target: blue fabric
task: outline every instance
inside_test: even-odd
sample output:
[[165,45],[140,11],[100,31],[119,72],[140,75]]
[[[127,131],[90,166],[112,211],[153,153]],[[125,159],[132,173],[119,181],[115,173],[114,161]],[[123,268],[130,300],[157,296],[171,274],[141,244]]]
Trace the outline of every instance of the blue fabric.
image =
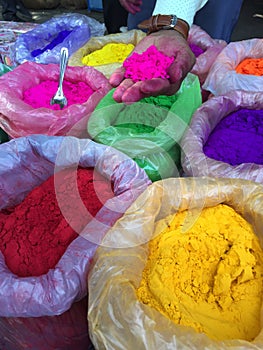
[[153,10],[154,9],[156,0],[144,0],[141,7],[141,11],[133,15],[129,13],[128,16],[127,27],[128,25],[128,30],[134,29],[138,29],[138,24],[142,22],[142,21],[151,17]]
[[235,26],[238,20],[243,1],[244,0],[231,0],[225,1],[213,0],[209,0],[203,8],[199,11],[197,13],[194,19],[194,23],[199,26],[209,34],[212,38],[225,40],[226,42],[230,42],[232,33]]

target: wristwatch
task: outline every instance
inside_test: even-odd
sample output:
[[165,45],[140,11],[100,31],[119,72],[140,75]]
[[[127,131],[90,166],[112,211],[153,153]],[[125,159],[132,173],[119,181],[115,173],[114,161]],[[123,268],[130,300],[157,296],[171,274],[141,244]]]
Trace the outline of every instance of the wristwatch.
[[178,19],[176,15],[162,15],[158,14],[160,15],[151,16],[149,19],[145,20],[138,25],[139,30],[140,29],[147,30],[147,34],[148,34],[162,30],[175,30],[181,34],[185,39],[187,39],[189,30],[189,26],[187,22],[179,18]]

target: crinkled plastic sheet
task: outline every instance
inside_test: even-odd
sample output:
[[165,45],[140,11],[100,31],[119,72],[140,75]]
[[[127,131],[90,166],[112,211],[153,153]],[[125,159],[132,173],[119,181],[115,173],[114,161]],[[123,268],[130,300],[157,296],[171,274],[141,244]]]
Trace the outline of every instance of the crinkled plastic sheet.
[[227,43],[223,40],[212,39],[208,33],[198,26],[193,24],[190,28],[188,38],[188,43],[196,45],[200,47],[204,52],[196,58],[196,62],[193,68],[192,67],[191,73],[196,74],[199,78],[201,85],[203,84],[206,78],[211,67],[219,53],[226,47]]
[[[69,65],[74,66],[83,66],[82,58],[90,54],[95,51],[103,48],[106,44],[113,43],[133,44],[135,46],[147,35],[143,31],[139,30],[132,30],[124,33],[111,34],[99,37],[92,38],[83,46],[72,55],[69,59]],[[107,64],[96,66],[95,68],[102,72],[108,79],[114,71],[122,65],[122,63],[113,63],[111,64]]]
[[110,91],[111,87],[107,79],[103,74],[92,67],[67,67],[65,74],[65,80],[76,82],[85,82],[95,91],[84,104],[75,104],[61,110],[54,110],[47,108],[34,108],[23,101],[23,97],[24,91],[39,84],[43,81],[49,80],[58,81],[59,77],[59,65],[55,64],[50,64],[46,65],[33,62],[25,62],[12,71],[5,74],[0,78],[0,127],[9,135],[13,138],[35,134],[60,135],[65,135],[70,132],[74,136],[87,135],[86,126],[90,113],[94,110],[99,101]]
[[217,57],[214,63],[210,69],[209,73],[202,87],[215,95],[223,95],[234,90],[242,90],[252,92],[263,91],[263,77],[245,74],[236,73],[235,69],[245,58],[263,58],[263,39],[256,38],[235,42],[229,43],[221,52]]
[[[172,157],[177,154],[176,150],[169,154],[173,147],[177,147],[177,143],[181,138],[191,119],[194,112],[201,104],[201,95],[198,77],[189,73],[185,79],[176,95],[177,97],[168,110],[159,107],[158,102],[158,97],[151,103],[138,102],[130,106],[120,103],[116,103],[112,97],[114,90],[112,90],[102,99],[89,119],[87,128],[91,138],[100,143],[110,145],[114,147],[128,155],[140,164],[144,164],[143,167],[152,181],[175,175],[176,170],[175,161]],[[123,116],[121,124],[132,123],[141,125],[150,126],[155,129],[151,132],[136,133],[132,128],[128,126],[124,128],[115,128],[116,121],[121,112]],[[128,110],[137,107],[133,115]],[[168,102],[170,97],[163,96]],[[125,114],[125,109],[127,112],[127,117]]]
[[207,157],[204,153],[203,148],[209,136],[218,123],[229,114],[241,108],[256,109],[263,109],[263,92],[256,93],[243,91],[234,91],[223,96],[213,97],[203,104],[194,114],[189,127],[180,141],[180,145],[182,149],[182,168],[186,176],[204,176],[238,178],[259,182],[263,184],[263,165],[251,163],[245,163],[234,166],[224,162]]
[[[105,30],[105,25],[88,16],[76,13],[64,14],[59,16],[55,16],[49,20],[39,25],[35,28],[28,32],[20,35],[16,41],[13,50],[14,61],[19,64],[21,64],[27,61],[32,61],[45,64],[52,63],[59,63],[60,55],[60,51],[62,47],[67,47],[70,55],[72,54],[85,44],[92,36],[103,35]],[[53,48],[45,51],[39,55],[35,57],[32,55],[32,51],[39,49],[43,49],[56,38],[59,33],[65,30],[73,31],[60,43]]]
[[0,205],[0,210],[19,204],[33,188],[39,185],[54,174],[54,170],[72,166],[93,167],[100,173],[113,183],[115,197],[108,200],[79,236],[68,247],[66,251],[55,267],[46,274],[38,277],[27,277],[21,278],[11,273],[5,264],[4,257],[0,254],[0,337],[6,346],[0,348],[13,350],[30,348],[39,350],[60,349],[85,349],[86,343],[83,339],[87,336],[86,300],[87,288],[86,279],[91,260],[100,241],[108,230],[138,196],[151,182],[144,171],[138,167],[132,159],[112,148],[97,144],[88,139],[79,139],[72,137],[33,135],[12,140],[0,146],[0,186],[1,190]]
[[96,349],[118,350],[129,349],[151,350],[155,349],[188,350],[221,350],[225,349],[238,350],[258,350],[263,348],[263,331],[251,342],[242,340],[214,341],[204,334],[197,333],[192,328],[177,325],[156,310],[139,302],[134,291],[139,286],[148,253],[148,241],[156,234],[160,232],[159,221],[182,210],[195,208],[197,216],[202,208],[223,203],[232,207],[253,225],[262,245],[263,241],[263,186],[249,181],[237,179],[194,178],[172,178],[156,182],[149,186],[145,191],[107,233],[100,248],[96,252],[93,265],[88,277],[89,289],[89,301],[88,320],[91,339]]

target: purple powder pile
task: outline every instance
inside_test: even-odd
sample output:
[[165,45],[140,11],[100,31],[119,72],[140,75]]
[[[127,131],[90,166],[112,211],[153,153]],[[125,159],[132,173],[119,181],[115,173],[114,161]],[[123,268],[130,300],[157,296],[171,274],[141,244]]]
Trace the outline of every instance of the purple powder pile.
[[54,47],[63,42],[66,37],[73,31],[71,30],[64,30],[60,32],[59,33],[48,45],[41,49],[37,49],[32,51],[31,53],[32,57],[36,57],[43,53],[44,52],[48,50],[52,50]]
[[194,44],[189,44],[189,46],[194,54],[196,58],[197,57],[200,56],[203,52],[204,54],[204,50],[198,46]]
[[263,110],[255,110],[242,108],[228,115],[220,121],[211,134],[203,148],[204,153],[207,157],[233,165],[237,165],[245,163],[263,164]]

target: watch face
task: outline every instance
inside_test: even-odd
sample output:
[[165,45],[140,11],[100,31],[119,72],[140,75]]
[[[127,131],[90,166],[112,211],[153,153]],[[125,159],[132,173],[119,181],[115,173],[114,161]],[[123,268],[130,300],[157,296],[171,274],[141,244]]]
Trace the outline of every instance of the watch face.
[[170,25],[173,27],[176,25],[177,21],[177,16],[175,15],[171,15],[172,19],[171,17],[171,21]]
[[163,27],[163,29],[172,29],[176,26],[177,22],[178,19],[176,15],[170,15],[171,17],[170,24]]

